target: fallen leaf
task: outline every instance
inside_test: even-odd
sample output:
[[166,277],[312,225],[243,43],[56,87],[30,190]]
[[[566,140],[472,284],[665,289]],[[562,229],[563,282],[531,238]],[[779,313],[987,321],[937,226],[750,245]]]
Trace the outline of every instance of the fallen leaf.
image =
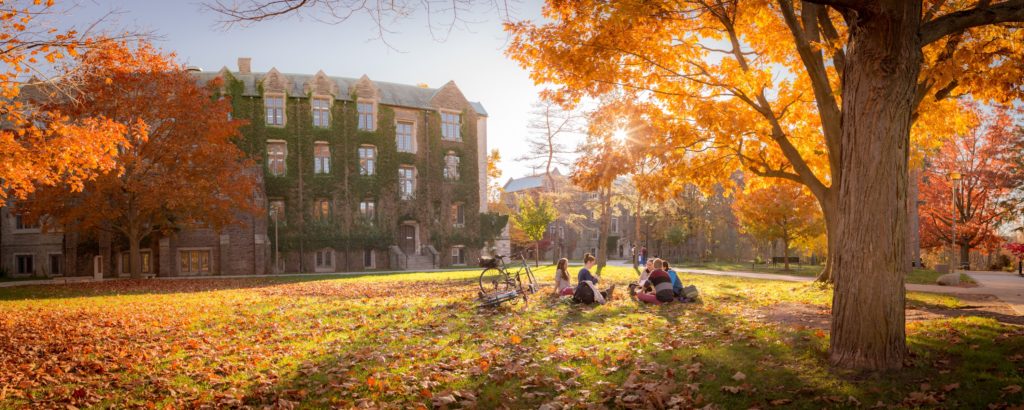
[[742,381],[746,379],[746,375],[745,374],[741,372],[736,372],[732,377],[733,380],[736,381]]

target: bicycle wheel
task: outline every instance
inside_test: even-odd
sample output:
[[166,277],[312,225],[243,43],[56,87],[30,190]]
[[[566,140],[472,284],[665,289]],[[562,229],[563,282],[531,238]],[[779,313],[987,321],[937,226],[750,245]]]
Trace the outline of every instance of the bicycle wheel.
[[479,279],[480,295],[485,295],[508,291],[513,289],[513,285],[510,280],[509,276],[501,270],[496,268],[488,268],[481,272]]

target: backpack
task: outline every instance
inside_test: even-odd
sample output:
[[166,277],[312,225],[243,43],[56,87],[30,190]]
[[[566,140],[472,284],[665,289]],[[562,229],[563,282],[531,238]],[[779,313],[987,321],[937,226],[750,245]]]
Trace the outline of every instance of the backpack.
[[573,302],[579,303],[590,304],[597,302],[604,303],[603,297],[599,299],[596,295],[594,285],[589,281],[584,281],[577,285],[572,298]]
[[681,294],[685,297],[689,299],[695,299],[699,297],[699,292],[696,286],[691,285],[683,288]]

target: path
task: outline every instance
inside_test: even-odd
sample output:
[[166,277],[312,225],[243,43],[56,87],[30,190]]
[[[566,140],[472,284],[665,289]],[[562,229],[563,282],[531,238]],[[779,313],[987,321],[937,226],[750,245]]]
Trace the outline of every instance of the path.
[[[993,295],[1009,305],[1019,315],[1024,316],[1024,278],[1018,276],[1014,273],[979,271],[963,272],[970,276],[978,283],[978,287],[956,287],[933,285],[907,284],[906,288],[910,291],[951,294]],[[810,282],[815,278],[798,276],[737,271],[724,271],[705,269],[680,268],[680,271],[708,275],[729,276],[770,280],[778,280],[798,282]]]

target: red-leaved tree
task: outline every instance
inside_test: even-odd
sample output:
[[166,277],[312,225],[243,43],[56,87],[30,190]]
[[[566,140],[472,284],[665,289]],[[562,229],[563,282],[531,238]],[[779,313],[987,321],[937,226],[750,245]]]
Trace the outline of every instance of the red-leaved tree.
[[[1021,190],[1024,185],[1024,175],[1016,170],[1017,156],[1021,155],[1017,149],[1024,141],[1024,134],[1014,127],[1012,115],[1004,109],[994,109],[988,113],[980,113],[981,122],[971,133],[951,138],[928,160],[920,185],[921,244],[922,248],[937,248],[950,245],[952,236],[952,220],[956,220],[956,246],[959,250],[961,261],[967,261],[971,249],[980,247],[996,249],[1001,239],[996,229],[1015,218],[1022,203]],[[957,185],[956,196],[953,195],[953,172],[962,175]]]
[[216,82],[201,87],[184,67],[147,43],[110,42],[77,57],[75,75],[79,94],[74,98],[54,98],[42,102],[46,109],[75,118],[108,118],[126,126],[125,144],[120,145],[114,168],[85,183],[84,189],[77,191],[63,184],[39,190],[27,203],[28,215],[46,215],[65,229],[85,231],[96,229],[122,236],[129,245],[131,274],[141,276],[140,242],[156,232],[166,232],[198,224],[216,229],[235,220],[240,210],[253,210],[254,174],[248,171],[252,164],[232,140],[240,136],[241,121],[229,119],[229,102],[212,97]]

